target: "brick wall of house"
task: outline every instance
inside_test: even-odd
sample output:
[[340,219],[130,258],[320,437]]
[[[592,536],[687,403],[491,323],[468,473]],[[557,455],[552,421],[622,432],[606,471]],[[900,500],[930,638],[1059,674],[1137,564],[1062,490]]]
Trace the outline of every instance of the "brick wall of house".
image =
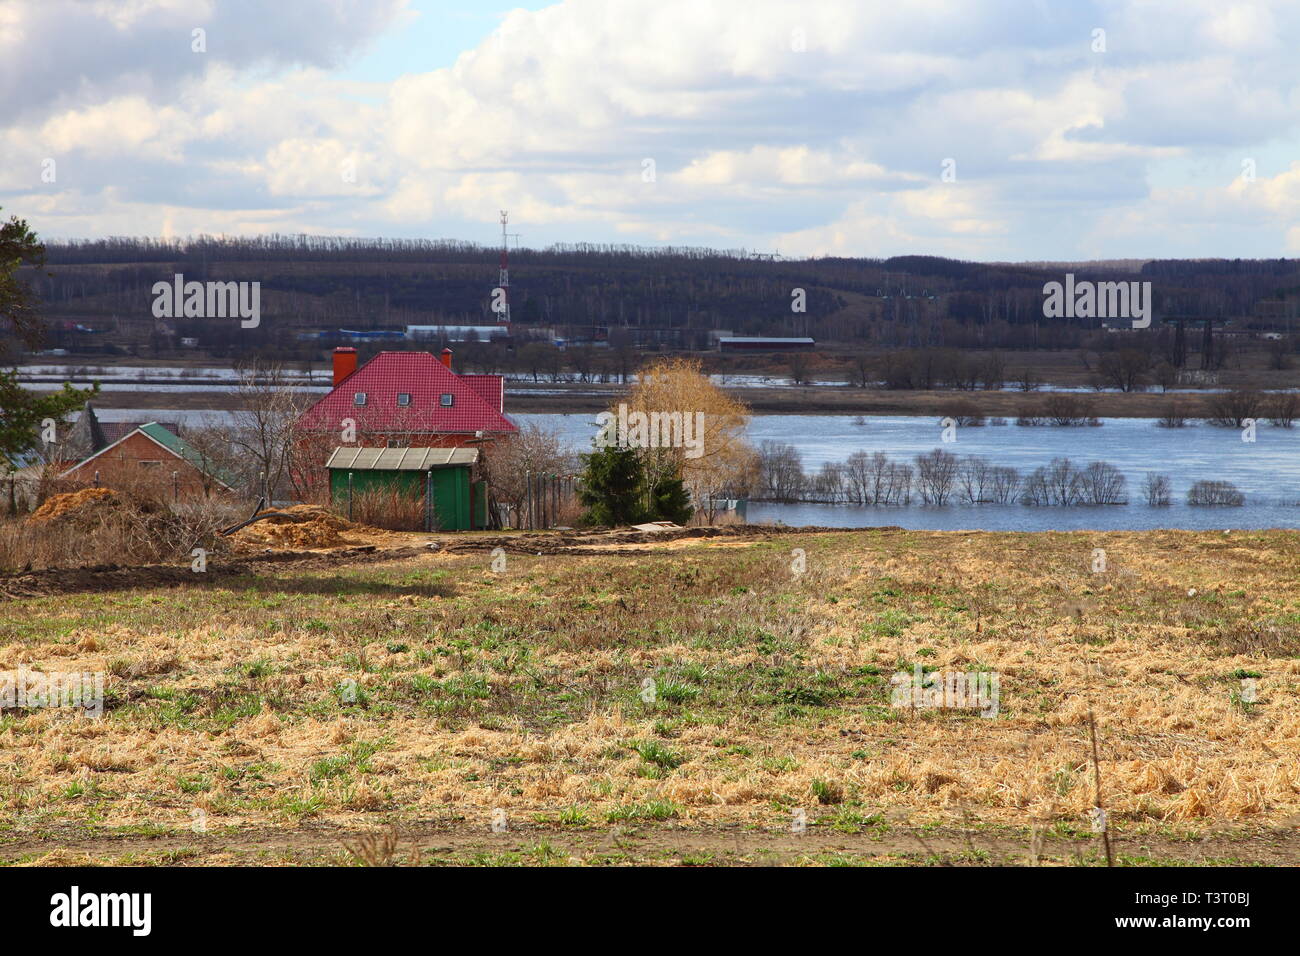
[[[115,446],[96,457],[79,465],[63,478],[67,483],[82,485],[93,485],[98,471],[100,487],[119,488],[147,486],[169,496],[178,492],[181,498],[202,497],[204,493],[204,477],[198,469],[141,433],[134,433]],[[214,485],[212,493],[221,493],[219,485]]]

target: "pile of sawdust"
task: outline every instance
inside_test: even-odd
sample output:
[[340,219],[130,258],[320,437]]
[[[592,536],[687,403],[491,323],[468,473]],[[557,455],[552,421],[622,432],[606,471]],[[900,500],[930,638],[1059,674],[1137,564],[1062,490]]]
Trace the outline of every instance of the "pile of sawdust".
[[240,530],[231,536],[237,545],[256,548],[270,547],[296,549],[306,549],[336,547],[353,543],[339,532],[364,530],[362,526],[357,525],[317,505],[295,505],[284,509]]
[[[348,520],[321,506],[312,504],[299,504],[286,508],[278,509],[281,513],[293,516],[291,520],[313,522],[327,525],[338,531],[350,530],[361,526]],[[275,517],[267,521],[277,521]],[[279,521],[285,521],[282,517]]]
[[121,508],[124,503],[120,496],[112,490],[107,488],[92,487],[69,493],[55,495],[46,500],[29,518],[34,522],[41,522],[59,519],[78,521],[101,514],[107,509]]

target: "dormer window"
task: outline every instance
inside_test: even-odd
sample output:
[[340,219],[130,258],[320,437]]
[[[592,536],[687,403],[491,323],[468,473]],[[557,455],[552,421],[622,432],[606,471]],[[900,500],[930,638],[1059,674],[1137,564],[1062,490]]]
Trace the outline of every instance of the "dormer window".
[[367,393],[363,392],[354,393],[354,405],[359,406],[364,406],[367,401]]
[[411,393],[397,393],[397,405],[401,407],[408,407],[411,403]]
[[452,407],[454,404],[454,395],[451,393],[442,393],[440,397],[440,405],[443,407]]

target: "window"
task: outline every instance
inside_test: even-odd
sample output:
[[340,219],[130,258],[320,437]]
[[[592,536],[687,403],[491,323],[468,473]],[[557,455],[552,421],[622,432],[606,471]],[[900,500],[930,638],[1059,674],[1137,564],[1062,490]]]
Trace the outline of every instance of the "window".
[[440,397],[440,405],[443,407],[452,407],[454,403],[454,395],[451,393],[442,393]]
[[386,442],[387,447],[392,448],[402,448],[407,447],[407,443],[405,439],[399,438],[389,438]]
[[367,399],[367,393],[363,392],[354,393],[354,405],[359,406],[365,406]]
[[411,397],[410,393],[397,393],[397,402],[398,406],[409,406],[411,403]]
[[149,468],[154,467],[161,467],[163,461],[159,460],[140,460],[139,463],[141,467]]

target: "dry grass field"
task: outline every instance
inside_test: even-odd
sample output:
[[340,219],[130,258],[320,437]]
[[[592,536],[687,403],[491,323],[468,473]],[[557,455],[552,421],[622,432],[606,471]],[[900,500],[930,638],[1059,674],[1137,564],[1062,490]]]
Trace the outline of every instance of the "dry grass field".
[[[1095,713],[1102,796],[1120,864],[1300,862],[1300,533],[938,533],[883,529],[841,533],[755,534],[538,554],[522,538],[494,572],[487,542],[358,563],[326,555],[161,583],[0,599],[0,670],[105,671],[106,713],[98,720],[49,709],[0,711],[0,859],[12,863],[219,864],[223,863],[624,864],[1105,864],[1087,815],[1095,803],[1088,714]],[[915,668],[999,673],[1001,711],[992,719],[967,711],[892,708],[890,675]],[[1094,548],[1106,549],[1106,572],[1091,571]],[[793,549],[805,551],[806,571],[792,571]],[[808,832],[791,832],[800,809]],[[499,809],[507,830],[491,832]]]

